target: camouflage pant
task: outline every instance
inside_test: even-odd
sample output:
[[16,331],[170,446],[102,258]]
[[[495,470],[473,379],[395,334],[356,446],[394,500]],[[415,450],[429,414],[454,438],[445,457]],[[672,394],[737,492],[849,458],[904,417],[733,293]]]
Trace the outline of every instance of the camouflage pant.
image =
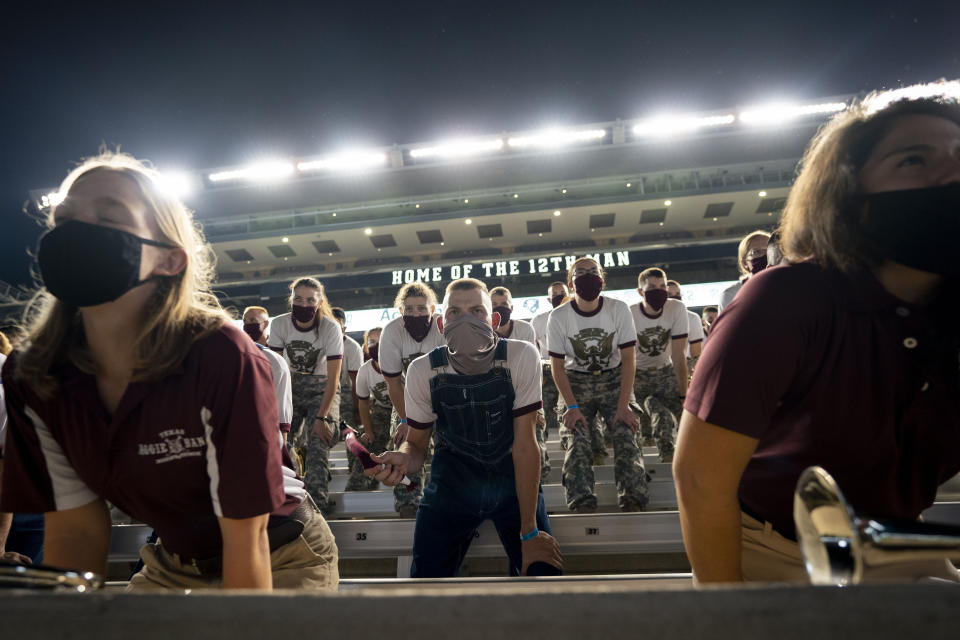
[[661,458],[673,454],[675,435],[678,423],[677,417],[682,409],[680,401],[678,383],[673,364],[652,370],[643,369],[637,371],[634,387],[636,401],[643,409],[643,414],[640,418],[641,426],[641,434],[644,438],[655,437]]
[[[326,382],[326,376],[294,374],[292,377],[293,419],[290,439],[294,446],[306,450],[303,456],[305,488],[321,510],[328,513],[328,484],[330,479],[329,464],[329,449],[312,431],[315,419],[319,413]],[[338,405],[340,400],[336,396],[328,414],[334,421],[339,419]],[[333,445],[339,434],[339,429],[334,429]]]
[[[551,468],[549,457],[546,445],[546,429],[545,425],[541,424],[539,416],[536,427],[536,438],[540,452],[541,464],[541,485],[547,484],[549,479]],[[553,414],[556,420],[556,411],[547,411],[546,415]],[[544,409],[540,409],[538,413],[543,416],[545,421]]]
[[[571,510],[580,507],[597,507],[597,500],[594,491],[594,475],[592,465],[592,447],[589,426],[598,416],[602,417],[611,432],[614,451],[614,472],[619,506],[624,509],[645,508],[648,501],[648,491],[641,453],[635,435],[627,425],[619,421],[614,422],[620,391],[620,368],[604,372],[597,376],[568,372],[571,388],[587,423],[580,428],[569,430],[560,422],[561,445],[565,452],[562,470],[562,481],[565,491],[567,505]],[[565,408],[561,405],[556,408],[560,417]]]
[[602,417],[598,414],[592,422],[590,426],[590,431],[591,449],[594,455],[602,458],[607,456],[606,448],[612,445],[612,431],[607,426]]
[[[373,453],[379,454],[388,450],[390,446],[390,434],[392,430],[391,415],[391,408],[371,403],[370,413],[375,433],[373,443],[366,448]],[[362,464],[348,451],[348,463],[350,474],[346,486],[346,491],[370,491],[377,490],[380,485],[376,479],[364,475]]]
[[[393,491],[395,510],[399,513],[401,507],[411,506],[418,507],[422,499],[424,487],[429,479],[428,473],[422,468],[420,474],[407,474],[416,483],[416,487],[412,489],[401,484],[395,486]],[[396,450],[399,445],[394,444],[394,437],[399,421],[398,416],[394,410],[391,415],[390,450]],[[432,436],[424,461],[424,468],[432,462],[433,444]]]
[[559,393],[552,377],[551,368],[551,363],[547,361],[542,361],[542,397],[546,423],[544,430],[544,438],[548,438],[551,431],[556,432],[559,428],[556,409],[559,399]]
[[354,415],[353,393],[351,384],[348,377],[346,384],[341,381],[339,392],[339,401],[340,419],[350,426],[356,428],[359,422],[359,417]]

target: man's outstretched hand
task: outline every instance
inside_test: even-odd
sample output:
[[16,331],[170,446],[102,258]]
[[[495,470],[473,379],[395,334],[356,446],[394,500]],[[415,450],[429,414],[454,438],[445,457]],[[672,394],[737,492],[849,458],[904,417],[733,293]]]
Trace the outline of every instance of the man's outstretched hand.
[[529,567],[532,563],[538,562],[544,562],[562,570],[563,566],[563,560],[557,540],[547,533],[540,531],[537,537],[522,542],[522,564],[521,575],[526,575]]

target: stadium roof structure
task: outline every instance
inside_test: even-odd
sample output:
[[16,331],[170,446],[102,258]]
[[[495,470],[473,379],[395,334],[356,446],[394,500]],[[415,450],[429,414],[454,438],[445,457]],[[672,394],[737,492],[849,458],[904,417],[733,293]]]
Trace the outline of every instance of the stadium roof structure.
[[[563,254],[690,247],[730,241],[751,230],[776,224],[806,143],[831,114],[844,109],[852,96],[829,97],[807,106],[776,105],[758,109],[607,122],[538,131],[505,133],[437,143],[421,143],[330,154],[318,158],[262,159],[249,165],[217,168],[180,177],[179,183],[193,187],[183,198],[195,211],[218,258],[219,291],[253,296],[258,287],[263,300],[298,275],[353,276],[493,259],[524,259]],[[30,193],[39,209],[51,205],[56,194],[41,188]]]

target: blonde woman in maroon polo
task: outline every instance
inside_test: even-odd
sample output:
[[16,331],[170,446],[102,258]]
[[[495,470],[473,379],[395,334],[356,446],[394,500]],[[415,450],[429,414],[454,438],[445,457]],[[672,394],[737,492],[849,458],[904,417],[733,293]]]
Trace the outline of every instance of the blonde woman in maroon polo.
[[212,273],[211,253],[186,208],[163,188],[159,175],[129,156],[109,153],[87,161],[69,174],[59,189],[65,198],[51,213],[36,255],[45,286],[35,303],[29,337],[1,372],[9,410],[0,511],[45,512],[44,559],[49,565],[105,573],[111,528],[106,500],[158,531],[159,541],[140,550],[145,568],[131,579],[130,589],[195,588],[337,588],[337,548],[327,525],[291,470],[283,466],[270,364],[245,334],[233,327],[208,288]]
[[[799,475],[808,465],[821,465],[831,473],[854,508],[870,516],[916,518],[933,503],[939,485],[960,471],[960,341],[956,330],[958,262],[954,250],[960,234],[960,108],[956,96],[896,101],[881,93],[851,106],[833,119],[810,143],[784,212],[782,241],[787,264],[768,269],[751,278],[713,324],[686,400],[673,467],[685,545],[696,579],[701,582],[806,581],[792,518],[793,492]],[[915,579],[931,576],[957,580],[957,571],[945,561],[917,561],[870,571],[864,579]]]

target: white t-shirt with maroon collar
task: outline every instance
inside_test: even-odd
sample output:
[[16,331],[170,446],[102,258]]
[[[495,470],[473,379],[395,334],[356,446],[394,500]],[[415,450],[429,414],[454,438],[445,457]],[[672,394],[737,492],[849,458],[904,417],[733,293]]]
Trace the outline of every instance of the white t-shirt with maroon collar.
[[597,309],[591,312],[582,312],[573,299],[551,311],[547,330],[548,352],[551,357],[564,358],[566,370],[589,373],[617,368],[621,363],[620,349],[635,346],[636,335],[629,308],[626,303],[617,299],[600,296]]
[[[542,369],[536,348],[531,343],[510,339],[503,339],[507,344],[507,355],[505,366],[509,371],[514,392],[513,413],[514,418],[539,410],[542,406]],[[459,373],[449,364],[437,371],[431,368],[428,354],[413,360],[407,371],[404,395],[407,418],[410,427],[418,429],[432,428],[437,417],[434,413],[430,390],[430,380],[439,373],[455,374]]]
[[547,327],[550,314],[553,309],[550,309],[537,315],[529,321],[535,332],[538,347],[542,360],[549,361],[550,358],[547,347]]
[[350,381],[349,372],[357,373],[363,363],[363,351],[361,346],[352,338],[345,335],[343,339],[344,352],[343,353],[343,364],[341,368],[341,391],[349,389]]
[[327,361],[342,359],[344,347],[343,337],[339,324],[327,316],[318,316],[313,326],[305,331],[295,326],[291,312],[276,317],[271,323],[268,347],[275,349],[281,349],[292,373],[323,376],[327,376]]
[[501,337],[508,339],[519,340],[529,342],[536,347],[536,333],[532,325],[528,322],[524,320],[512,319],[510,333]]
[[689,332],[689,322],[686,307],[679,300],[667,299],[664,308],[657,315],[649,315],[640,302],[631,305],[630,309],[636,331],[636,367],[641,370],[664,367],[672,364],[670,343],[674,340],[686,338]]
[[372,360],[364,362],[357,374],[356,382],[357,386],[356,393],[359,399],[370,401],[371,407],[376,406],[388,409],[392,407],[387,388],[386,382],[376,362]]
[[687,310],[689,322],[686,352],[687,358],[691,358],[690,345],[702,342],[705,338],[701,318],[693,311]]
[[443,336],[440,332],[436,321],[438,316],[434,315],[431,319],[429,331],[421,342],[415,341],[405,327],[403,316],[399,316],[388,323],[383,329],[379,344],[378,362],[383,375],[388,378],[398,376],[406,372],[407,368],[412,361],[435,348],[446,344]]

